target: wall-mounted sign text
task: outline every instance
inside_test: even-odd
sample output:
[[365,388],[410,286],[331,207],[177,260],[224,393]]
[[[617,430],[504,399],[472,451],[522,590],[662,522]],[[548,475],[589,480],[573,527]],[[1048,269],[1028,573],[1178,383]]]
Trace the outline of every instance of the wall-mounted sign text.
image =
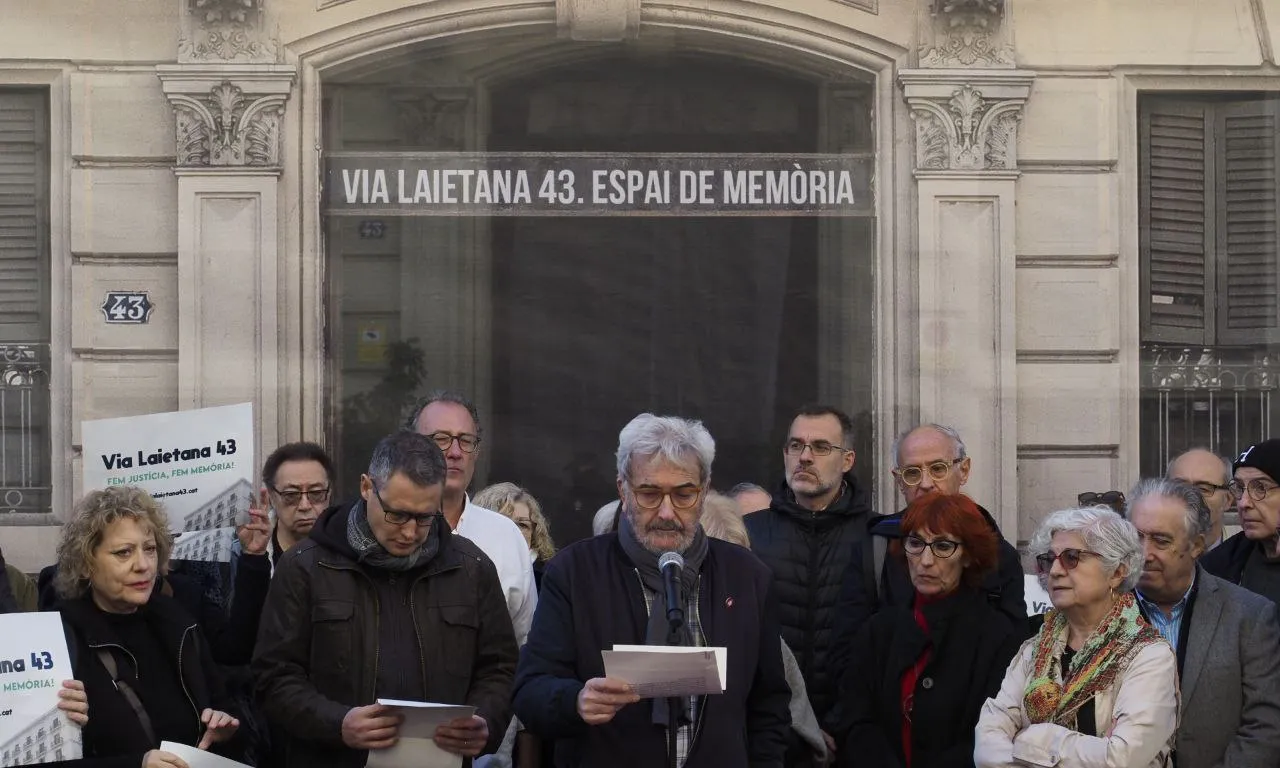
[[150,302],[147,292],[114,292],[109,292],[100,308],[107,323],[112,324],[145,324],[149,322],[149,317],[155,306]]

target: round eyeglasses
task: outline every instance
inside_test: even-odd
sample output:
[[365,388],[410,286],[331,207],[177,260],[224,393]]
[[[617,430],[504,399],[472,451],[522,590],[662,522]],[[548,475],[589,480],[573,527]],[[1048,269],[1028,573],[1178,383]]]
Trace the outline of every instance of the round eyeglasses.
[[917,486],[923,481],[925,472],[935,481],[941,481],[948,477],[954,466],[962,462],[965,458],[960,458],[949,461],[939,460],[924,466],[912,466],[895,468],[891,471],[906,486]]

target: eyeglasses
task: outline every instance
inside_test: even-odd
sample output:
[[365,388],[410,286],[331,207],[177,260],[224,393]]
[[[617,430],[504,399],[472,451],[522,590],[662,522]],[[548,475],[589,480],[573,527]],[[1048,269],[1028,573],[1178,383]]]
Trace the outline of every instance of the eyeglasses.
[[949,461],[941,460],[933,462],[926,466],[911,466],[892,469],[893,474],[900,479],[902,483],[908,486],[915,486],[922,482],[926,470],[933,481],[940,481],[946,478],[952,471],[952,467],[962,462],[965,458],[960,458]]
[[1279,486],[1272,484],[1268,484],[1259,478],[1255,478],[1246,484],[1238,480],[1233,480],[1227,484],[1227,489],[1237,501],[1242,498],[1246,489],[1253,501],[1261,501],[1265,499],[1268,494]]
[[1219,491],[1230,491],[1229,485],[1219,485],[1204,481],[1194,482],[1187,483],[1198,489],[1203,496],[1210,496]]
[[1036,555],[1035,560],[1038,572],[1042,574],[1048,574],[1051,570],[1055,561],[1060,561],[1066,571],[1074,570],[1080,563],[1083,555],[1089,555],[1101,558],[1101,554],[1091,551],[1074,548],[1068,548],[1055,555],[1052,551]]
[[1125,497],[1123,493],[1118,491],[1108,491],[1103,493],[1091,492],[1085,492],[1078,495],[1078,502],[1080,506],[1090,506],[1100,504],[1110,506],[1123,505],[1125,501]]
[[647,510],[652,510],[660,507],[664,498],[669,498],[674,509],[686,510],[695,506],[703,490],[701,486],[681,486],[668,491],[650,487],[632,488],[631,490],[638,506]]
[[312,505],[319,506],[325,504],[329,498],[331,492],[331,488],[326,488],[302,490],[280,490],[274,487],[269,489],[275,493],[287,507],[296,507],[305,496]]
[[789,439],[784,446],[784,452],[790,456],[801,456],[807,447],[814,456],[823,457],[831,455],[835,451],[847,452],[851,449],[825,441],[817,441],[810,443],[797,439]]
[[455,440],[463,452],[474,453],[477,449],[480,442],[480,436],[465,433],[455,434],[443,431],[439,431],[426,435],[443,451],[448,451]]
[[386,522],[398,526],[403,526],[413,521],[419,528],[429,528],[436,517],[440,516],[439,512],[420,514],[396,510],[388,506],[382,498],[375,484],[373,488],[375,497],[382,508]]
[[931,542],[927,542],[918,536],[908,535],[904,542],[904,548],[908,555],[917,556],[922,554],[926,548],[930,549],[935,557],[942,559],[947,559],[954,555],[962,545],[962,543],[946,539],[936,539]]

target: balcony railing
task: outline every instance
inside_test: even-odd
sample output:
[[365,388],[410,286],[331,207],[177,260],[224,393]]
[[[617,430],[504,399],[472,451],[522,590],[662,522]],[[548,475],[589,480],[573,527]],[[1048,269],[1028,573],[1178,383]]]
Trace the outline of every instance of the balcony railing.
[[49,362],[49,344],[0,343],[0,524],[41,522],[51,511],[50,412]]

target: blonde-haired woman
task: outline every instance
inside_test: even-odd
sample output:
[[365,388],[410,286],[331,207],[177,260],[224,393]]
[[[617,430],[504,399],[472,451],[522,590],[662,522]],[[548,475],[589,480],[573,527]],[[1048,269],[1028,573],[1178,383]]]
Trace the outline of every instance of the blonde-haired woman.
[[89,493],[79,501],[61,532],[55,587],[74,662],[74,676],[83,683],[93,712],[81,736],[85,758],[116,758],[144,768],[185,768],[185,763],[175,755],[158,749],[164,740],[225,752],[234,758],[229,742],[240,723],[227,712],[222,685],[209,651],[209,644],[190,615],[172,598],[155,589],[163,565],[167,562],[173,543],[165,513],[151,495],[133,486],[115,486]]
[[526,490],[513,483],[505,482],[487,487],[476,494],[472,501],[476,505],[496,511],[513,520],[525,538],[533,564],[536,586],[540,590],[542,574],[546,564],[555,555],[556,549],[551,536],[549,524],[542,512],[539,502]]
[[1046,517],[1029,545],[1053,605],[1038,633],[1024,644],[1008,668],[997,696],[985,702],[976,730],[975,765],[979,768],[1010,768],[1014,766],[1055,766],[1059,768],[1158,768],[1169,765],[1179,708],[1176,660],[1173,650],[1141,616],[1132,591],[1141,575],[1144,557],[1136,529],[1109,507],[1099,506],[1058,511]]

